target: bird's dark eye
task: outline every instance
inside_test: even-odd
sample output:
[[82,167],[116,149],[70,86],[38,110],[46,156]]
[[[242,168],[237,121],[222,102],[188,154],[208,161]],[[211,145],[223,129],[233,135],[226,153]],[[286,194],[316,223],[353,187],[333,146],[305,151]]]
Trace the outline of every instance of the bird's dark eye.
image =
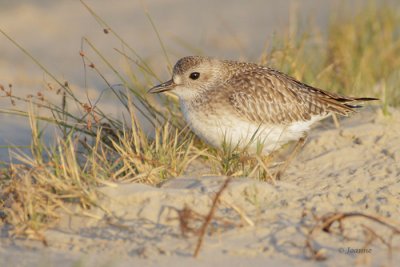
[[189,76],[190,79],[195,80],[199,78],[200,77],[200,73],[198,72],[192,72]]

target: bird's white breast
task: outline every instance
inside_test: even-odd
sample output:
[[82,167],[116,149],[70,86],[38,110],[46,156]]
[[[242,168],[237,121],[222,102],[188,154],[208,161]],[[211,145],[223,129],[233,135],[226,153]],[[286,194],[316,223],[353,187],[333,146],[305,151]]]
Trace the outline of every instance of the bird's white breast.
[[241,148],[247,147],[250,153],[255,153],[261,148],[263,154],[267,154],[279,148],[284,144],[290,141],[297,140],[303,136],[309,129],[313,123],[325,117],[317,116],[308,121],[296,122],[286,126],[280,125],[261,124],[259,125],[246,120],[234,113],[228,113],[222,110],[216,114],[211,114],[202,109],[193,109],[184,101],[180,101],[181,109],[185,119],[194,133],[213,147],[220,148],[224,142],[232,146],[237,146]]

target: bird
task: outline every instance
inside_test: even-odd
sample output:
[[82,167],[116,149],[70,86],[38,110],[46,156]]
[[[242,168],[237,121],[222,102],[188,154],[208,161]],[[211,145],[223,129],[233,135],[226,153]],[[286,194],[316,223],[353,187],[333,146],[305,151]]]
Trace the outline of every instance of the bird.
[[198,56],[187,56],[178,60],[173,68],[171,79],[152,88],[147,92],[154,94],[168,91],[178,96],[183,116],[192,131],[201,139],[211,146],[219,149],[227,145],[246,150],[252,154],[259,153],[266,156],[292,141],[303,142],[313,124],[333,114],[348,116],[362,106],[357,103],[367,101],[378,100],[377,98],[363,97],[351,97],[326,91],[303,83],[290,76],[272,68],[253,63],[224,60],[212,57]]

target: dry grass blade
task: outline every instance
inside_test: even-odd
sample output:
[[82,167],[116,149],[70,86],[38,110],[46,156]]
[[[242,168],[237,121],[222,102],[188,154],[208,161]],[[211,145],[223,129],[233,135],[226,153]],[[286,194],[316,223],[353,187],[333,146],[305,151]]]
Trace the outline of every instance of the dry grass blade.
[[234,204],[223,200],[222,202],[227,206],[235,211],[247,225],[252,227],[255,226],[255,223],[246,215],[244,211]]

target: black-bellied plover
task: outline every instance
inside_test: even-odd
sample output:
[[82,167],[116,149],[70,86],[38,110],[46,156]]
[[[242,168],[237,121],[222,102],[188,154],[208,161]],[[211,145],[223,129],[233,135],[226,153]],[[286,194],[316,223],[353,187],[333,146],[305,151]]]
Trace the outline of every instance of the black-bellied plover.
[[365,98],[349,97],[329,92],[310,86],[274,69],[252,63],[239,62],[198,56],[191,56],[180,59],[173,68],[172,79],[150,89],[148,93],[157,93],[170,91],[178,96],[184,117],[194,133],[213,147],[221,147],[224,142],[235,146],[248,148],[249,153],[260,152],[265,155],[279,148],[284,144],[288,142],[302,139],[309,130],[312,124],[333,114],[347,115],[360,106],[353,104],[358,101],[376,100],[376,98]]

